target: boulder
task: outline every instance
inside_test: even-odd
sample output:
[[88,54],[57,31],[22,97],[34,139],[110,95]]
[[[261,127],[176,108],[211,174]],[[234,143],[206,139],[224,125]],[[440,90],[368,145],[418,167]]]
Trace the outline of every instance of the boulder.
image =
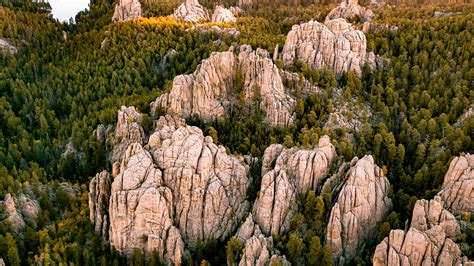
[[454,158],[451,162],[448,170],[445,176],[441,191],[438,194],[444,201],[446,209],[456,215],[464,213],[474,214],[474,155],[468,154]]
[[270,124],[276,126],[285,126],[293,123],[295,116],[294,107],[296,103],[294,99],[286,93],[278,68],[272,62],[267,51],[260,49],[253,51],[251,47],[243,44],[240,48],[240,52],[237,56],[232,49],[226,52],[213,52],[209,59],[203,60],[194,73],[189,75],[179,75],[173,81],[173,86],[171,92],[160,96],[151,105],[152,112],[160,108],[170,113],[185,117],[189,117],[195,115],[206,121],[210,121],[223,116],[226,110],[237,100],[238,92],[235,84],[237,75],[242,87],[243,95],[246,100],[252,100],[260,97],[260,108],[266,111],[266,121]]
[[201,21],[209,21],[210,19],[208,12],[203,6],[199,4],[198,0],[187,0],[182,4],[174,11],[173,16],[176,20],[180,20],[181,21],[195,23]]
[[344,72],[352,70],[361,75],[363,65],[367,63],[372,68],[376,68],[378,59],[372,52],[367,53],[367,41],[363,32],[353,29],[352,25],[343,19],[335,19],[324,22],[325,24],[316,21],[312,21],[298,25],[294,25],[288,34],[283,48],[282,55],[283,62],[286,66],[290,66],[297,60],[316,68],[327,68],[333,70],[336,75],[340,75]]
[[338,7],[334,8],[326,17],[326,21],[342,18],[345,19],[352,19],[357,18],[364,22],[370,22],[375,15],[371,10],[363,7],[358,4],[358,0],[343,0]]
[[218,5],[215,10],[212,16],[212,22],[223,22],[225,23],[236,22],[236,18],[231,10],[225,8],[219,5]]
[[390,187],[389,181],[384,175],[381,168],[376,165],[371,155],[366,155],[355,163],[347,173],[348,177],[340,192],[334,205],[331,210],[327,231],[326,241],[330,246],[336,263],[341,264],[350,261],[363,250],[365,244],[373,240],[379,225],[387,213],[391,208],[392,204],[391,200],[388,196]]
[[119,0],[115,7],[114,13],[112,17],[113,22],[129,20],[130,19],[135,19],[141,17],[143,12],[142,13],[142,8],[139,0]]

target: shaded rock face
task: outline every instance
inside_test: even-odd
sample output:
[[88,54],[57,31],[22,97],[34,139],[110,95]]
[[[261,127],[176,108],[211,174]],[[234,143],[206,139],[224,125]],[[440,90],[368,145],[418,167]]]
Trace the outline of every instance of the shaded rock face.
[[263,233],[267,235],[280,235],[288,230],[291,220],[297,209],[297,195],[305,194],[308,190],[316,188],[327,174],[336,156],[335,147],[331,144],[328,136],[324,136],[319,139],[318,147],[311,150],[297,149],[298,148],[285,149],[282,145],[274,144],[267,148],[264,154],[262,164],[262,175],[261,188],[253,209],[253,215],[255,220],[259,225]]
[[389,236],[384,239],[381,243],[377,245],[373,259],[373,265],[460,265],[463,261],[460,248],[450,239],[460,234],[460,228],[455,218],[450,212],[443,208],[444,203],[441,197],[437,196],[432,200],[418,200],[415,205],[410,228],[406,231],[400,230],[392,230]]
[[316,21],[312,21],[298,25],[294,25],[288,35],[283,48],[282,57],[283,61],[286,66],[292,65],[297,60],[316,68],[327,68],[333,70],[337,76],[345,72],[353,70],[360,75],[364,64],[368,63],[371,68],[377,67],[377,57],[371,52],[367,54],[367,42],[364,33],[358,30],[354,30],[351,24],[342,19],[333,19],[335,20],[326,21],[325,24]]
[[17,48],[16,47],[12,45],[5,39],[0,38],[0,52],[2,52],[4,54],[8,54],[12,55],[16,54],[17,50]]
[[107,239],[108,233],[108,213],[109,201],[111,189],[112,177],[107,171],[103,171],[97,174],[91,181],[89,187],[89,197],[90,219],[99,235],[103,236]]
[[345,19],[358,18],[365,22],[369,21],[370,22],[375,15],[370,9],[367,9],[359,5],[357,0],[343,0],[338,7],[334,9],[327,15],[326,20],[327,21],[341,18]]
[[474,155],[467,154],[463,156],[455,157],[451,162],[448,170],[444,178],[442,189],[438,194],[444,201],[446,209],[456,215],[464,213],[474,213]]
[[331,247],[332,252],[335,259],[338,264],[344,264],[345,259],[349,261],[355,257],[363,248],[366,242],[370,242],[376,233],[379,224],[391,208],[392,204],[388,194],[390,185],[388,180],[384,175],[381,169],[374,162],[372,156],[368,155],[357,161],[354,166],[350,168],[347,179],[340,192],[336,202],[331,210],[326,237],[326,241]]
[[236,18],[231,10],[225,8],[221,6],[217,6],[212,16],[212,22],[236,22]]
[[10,223],[15,231],[19,232],[25,227],[26,223],[35,226],[36,220],[41,210],[41,208],[37,200],[33,199],[28,195],[24,194],[20,194],[15,197],[8,193],[7,193],[2,203],[5,209],[6,218]]
[[[108,188],[111,178],[107,172],[102,172],[92,179],[90,186],[90,212],[97,231],[103,235],[109,216],[108,233],[110,242],[120,251],[128,255],[132,255],[135,247],[149,253],[155,249],[163,263],[179,265],[186,251],[184,246],[194,250],[200,240],[203,244],[210,239],[222,240],[229,236],[236,228],[250,207],[245,194],[250,182],[247,177],[249,169],[243,158],[227,155],[224,147],[215,145],[210,137],[205,137],[199,128],[186,125],[182,119],[168,115],[157,120],[155,132],[149,137],[148,143],[131,142],[126,148],[117,167],[117,175],[110,186],[110,195],[108,199]],[[142,132],[141,126],[135,121],[139,116],[134,112],[128,112],[121,108],[115,134],[132,139],[134,134],[126,131]],[[104,211],[108,203],[108,213]],[[142,140],[140,132],[138,140]],[[135,128],[131,123],[137,123]]]
[[267,51],[260,49],[253,51],[251,47],[243,44],[240,48],[240,53],[236,56],[232,50],[225,52],[216,52],[211,54],[210,58],[203,60],[194,73],[190,75],[179,75],[173,81],[173,87],[170,93],[161,95],[155,102],[151,103],[151,111],[161,108],[172,114],[176,114],[182,117],[199,116],[202,120],[210,121],[223,116],[227,107],[231,106],[236,99],[238,92],[234,85],[235,78],[237,74],[241,77],[243,95],[247,101],[260,96],[260,107],[266,111],[266,121],[272,125],[286,126],[293,123],[295,116],[294,108],[296,101],[286,93],[278,68],[272,62]]
[[143,12],[142,13],[142,8],[140,3],[139,0],[119,0],[115,7],[114,13],[112,17],[113,22],[129,20],[130,19],[135,19],[141,17]]
[[193,23],[205,20],[205,21],[209,21],[210,19],[208,12],[203,6],[199,4],[198,0],[187,0],[182,4],[174,11],[173,16],[175,19],[180,20],[186,22],[193,22]]

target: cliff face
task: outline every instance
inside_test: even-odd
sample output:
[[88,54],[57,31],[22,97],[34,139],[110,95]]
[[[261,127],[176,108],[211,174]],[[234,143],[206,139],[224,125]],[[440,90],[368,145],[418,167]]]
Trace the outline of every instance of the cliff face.
[[[295,101],[290,95],[286,94],[280,73],[278,69],[271,60],[267,51],[260,49],[253,51],[249,45],[240,46],[240,51],[237,56],[232,50],[225,52],[214,53],[207,59],[203,61],[193,74],[177,76],[173,81],[173,86],[170,93],[161,95],[155,102],[151,103],[151,110],[161,108],[170,113],[185,117],[196,115],[204,120],[209,121],[223,116],[227,107],[236,100],[240,89],[246,100],[260,98],[260,107],[266,111],[266,121],[272,125],[286,126],[293,122],[295,115],[294,111]],[[235,88],[236,76],[239,76],[242,88]]]
[[335,19],[324,22],[324,24],[316,21],[312,21],[298,25],[294,25],[288,35],[283,48],[282,57],[283,61],[286,66],[292,65],[297,60],[316,68],[327,68],[333,70],[336,75],[353,70],[360,75],[362,72],[363,65],[367,63],[372,68],[377,67],[377,57],[371,52],[367,53],[367,41],[363,32],[353,29],[352,25],[343,19]]
[[388,195],[390,185],[388,180],[384,175],[381,169],[374,162],[372,156],[368,155],[356,161],[354,166],[350,168],[347,174],[345,182],[331,211],[328,226],[326,240],[330,245],[334,257],[338,264],[344,264],[344,261],[349,261],[357,255],[367,242],[370,242],[377,232],[378,226],[392,206],[392,202]]

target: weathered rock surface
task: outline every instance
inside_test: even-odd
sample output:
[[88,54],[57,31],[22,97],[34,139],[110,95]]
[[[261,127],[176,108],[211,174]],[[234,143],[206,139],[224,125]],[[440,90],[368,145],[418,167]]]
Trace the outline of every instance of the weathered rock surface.
[[344,103],[341,107],[336,109],[329,114],[328,120],[325,124],[325,128],[336,129],[340,128],[354,131],[358,131],[362,128],[363,122],[367,122],[372,116],[370,109],[366,106],[356,106],[349,103]]
[[438,194],[444,201],[446,210],[447,209],[455,215],[465,213],[474,214],[474,155],[466,154],[466,155],[457,157],[452,160],[445,176],[442,188]]
[[[180,265],[186,248],[195,249],[198,242],[206,243],[210,239],[223,240],[234,231],[250,207],[245,194],[250,181],[247,176],[249,169],[243,158],[227,155],[224,147],[215,145],[210,137],[205,137],[199,128],[186,125],[182,119],[168,115],[160,118],[156,124],[156,130],[149,138],[148,143],[141,143],[143,130],[138,122],[141,115],[133,109],[121,108],[115,134],[136,142],[129,142],[116,169],[117,175],[110,186],[110,198],[108,198],[108,188],[111,177],[107,172],[102,172],[92,179],[90,186],[90,212],[97,231],[103,232],[107,226],[107,214],[109,218],[109,240],[118,250],[131,255],[136,247],[148,253],[156,249],[162,261],[166,264]],[[108,213],[104,212],[108,203]]]
[[378,8],[376,9],[384,7],[387,5],[385,1],[383,0],[371,0],[369,4],[370,7],[373,8]]
[[328,173],[331,165],[336,156],[335,147],[331,144],[328,136],[324,136],[319,139],[318,147],[311,150],[298,149],[298,148],[285,149],[282,145],[276,144],[269,146],[264,153],[262,164],[262,175],[261,188],[253,209],[253,216],[256,222],[260,227],[261,231],[266,235],[280,235],[288,230],[291,220],[297,209],[297,196],[315,188]]
[[358,4],[358,0],[343,0],[338,7],[334,9],[327,15],[326,20],[327,21],[340,18],[346,19],[350,19],[357,18],[365,22],[367,21],[371,21],[375,14],[369,9],[363,7]]
[[212,22],[227,22],[225,23],[232,22],[236,22],[236,18],[231,10],[225,8],[219,5],[218,5],[215,10],[212,16]]
[[22,230],[28,222],[31,226],[35,226],[36,220],[41,210],[41,208],[37,200],[33,199],[29,196],[25,194],[19,194],[16,198],[9,193],[7,193],[2,203],[5,209],[6,218],[10,223],[15,231],[18,232]]
[[4,54],[8,54],[13,55],[17,52],[17,48],[9,43],[6,39],[0,38],[0,51]]
[[138,18],[142,16],[142,8],[139,0],[119,0],[115,7],[114,13],[112,17],[112,21],[114,22],[119,21],[124,21],[130,19],[134,19]]
[[208,12],[208,10],[203,7],[203,6],[199,4],[198,0],[187,0],[182,4],[174,11],[173,16],[175,19],[187,22],[191,22],[193,23],[201,21],[209,21],[210,19]]
[[365,33],[370,32],[376,32],[387,31],[394,32],[398,31],[399,27],[395,25],[388,24],[386,23],[382,24],[371,22],[365,22],[363,25],[362,31]]
[[251,100],[260,95],[260,107],[266,111],[266,121],[272,125],[286,126],[292,123],[295,117],[294,109],[295,100],[286,93],[278,68],[272,62],[267,51],[260,49],[253,51],[251,47],[243,44],[240,48],[240,53],[236,56],[232,49],[226,52],[216,52],[211,54],[210,58],[203,60],[194,73],[190,75],[179,75],[173,81],[173,87],[170,93],[161,95],[155,102],[151,103],[151,111],[161,108],[172,114],[176,114],[182,117],[198,116],[202,119],[209,121],[223,116],[227,108],[237,99],[238,89],[234,87],[236,74],[242,77],[242,90],[246,100]]
[[274,265],[271,263],[277,261],[281,263],[285,266],[290,265],[285,256],[281,256],[278,250],[275,249],[273,245],[273,237],[271,236],[266,237],[261,231],[259,225],[254,223],[252,213],[246,219],[237,232],[236,236],[238,240],[244,243],[244,247],[239,266],[264,265]]
[[339,194],[336,202],[332,208],[329,220],[326,239],[327,243],[331,246],[332,253],[337,263],[341,264],[354,258],[363,248],[366,243],[372,240],[379,224],[390,209],[392,204],[388,194],[390,185],[388,180],[384,175],[381,169],[374,162],[372,156],[368,155],[359,160],[347,173],[348,177]]
[[392,230],[389,236],[384,239],[376,248],[373,260],[374,265],[459,265],[464,261],[461,257],[461,251],[451,238],[455,237],[460,234],[460,228],[455,218],[450,212],[443,208],[443,200],[438,195],[432,200],[418,200],[415,205],[410,228],[406,231],[400,230]]
[[138,143],[143,145],[145,138],[145,134],[141,125],[142,117],[141,119],[141,114],[136,111],[134,106],[128,107],[122,106],[118,113],[118,119],[117,124],[115,130],[115,138],[116,144],[112,153],[111,157],[111,161],[114,162],[118,161],[122,159],[123,154],[128,147],[132,143]]
[[111,189],[112,177],[107,171],[103,171],[97,174],[91,181],[89,187],[89,198],[90,220],[94,224],[95,230],[101,236],[108,237],[108,212]]
[[327,68],[332,70],[338,75],[353,70],[360,75],[362,72],[363,65],[367,63],[372,68],[376,68],[378,60],[372,52],[367,53],[367,42],[364,33],[358,30],[354,30],[351,24],[342,19],[327,20],[324,24],[316,21],[312,21],[298,25],[294,25],[288,35],[283,48],[282,57],[284,63],[287,67],[292,64],[297,60],[316,68]]

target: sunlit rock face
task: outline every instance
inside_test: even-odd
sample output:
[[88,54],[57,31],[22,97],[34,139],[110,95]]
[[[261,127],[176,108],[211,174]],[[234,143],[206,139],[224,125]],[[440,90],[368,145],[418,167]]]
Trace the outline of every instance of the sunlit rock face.
[[180,20],[186,22],[190,22],[209,21],[210,19],[208,11],[203,6],[199,4],[198,0],[187,0],[182,4],[174,11],[173,16],[175,19]]

